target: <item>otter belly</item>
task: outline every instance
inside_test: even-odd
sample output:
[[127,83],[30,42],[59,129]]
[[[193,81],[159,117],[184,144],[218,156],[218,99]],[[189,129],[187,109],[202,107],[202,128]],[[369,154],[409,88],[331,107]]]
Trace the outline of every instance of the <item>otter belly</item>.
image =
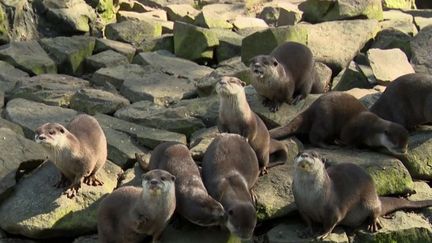
[[344,218],[340,223],[341,225],[348,226],[354,228],[360,226],[368,217],[372,215],[372,212],[371,212],[367,209],[361,205],[358,205],[353,208],[347,212]]

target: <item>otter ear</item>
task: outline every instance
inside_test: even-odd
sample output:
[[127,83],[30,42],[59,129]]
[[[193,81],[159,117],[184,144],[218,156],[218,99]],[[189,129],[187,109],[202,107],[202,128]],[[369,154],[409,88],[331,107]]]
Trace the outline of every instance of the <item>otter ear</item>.
[[244,87],[246,86],[246,82],[242,81],[240,81],[241,86]]
[[277,59],[273,58],[272,57],[272,62],[273,66],[278,66],[279,63],[278,63]]
[[173,182],[176,180],[176,177],[173,175],[172,174],[171,179]]

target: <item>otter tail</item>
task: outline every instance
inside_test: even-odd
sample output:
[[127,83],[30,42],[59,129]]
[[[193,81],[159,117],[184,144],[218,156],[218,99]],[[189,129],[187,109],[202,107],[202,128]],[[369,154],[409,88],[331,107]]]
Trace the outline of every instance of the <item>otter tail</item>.
[[417,209],[432,206],[432,200],[412,201],[406,199],[390,197],[380,197],[381,205],[382,209],[381,210],[381,216],[391,213],[398,210],[405,209]]
[[281,139],[288,136],[301,131],[304,124],[304,112],[296,117],[290,122],[287,125],[276,128],[273,129],[269,131],[270,137],[274,139]]

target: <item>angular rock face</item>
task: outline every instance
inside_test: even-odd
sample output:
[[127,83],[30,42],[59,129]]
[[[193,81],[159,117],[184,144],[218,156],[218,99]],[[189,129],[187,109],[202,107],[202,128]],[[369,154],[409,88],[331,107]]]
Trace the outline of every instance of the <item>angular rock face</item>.
[[413,56],[411,62],[416,72],[432,74],[432,52],[427,51],[430,45],[432,38],[432,25],[424,28],[416,35],[411,43],[411,48]]
[[108,161],[103,168],[99,171],[97,176],[104,182],[104,185],[95,187],[82,184],[81,188],[76,196],[72,199],[67,198],[66,195],[61,195],[66,188],[57,188],[53,186],[61,178],[58,170],[53,163],[47,162],[37,169],[29,176],[20,181],[16,187],[14,193],[5,200],[0,206],[1,227],[10,233],[24,235],[28,237],[41,239],[45,238],[56,237],[75,236],[95,231],[97,221],[96,216],[98,205],[104,195],[113,191],[117,184],[117,174],[122,172],[120,168]]
[[8,92],[16,85],[17,81],[19,81],[28,77],[28,73],[24,72],[19,69],[16,68],[10,64],[4,61],[0,61],[0,90],[1,90],[6,93]]
[[152,37],[156,37],[162,35],[162,26],[156,22],[152,23],[136,21],[131,21],[129,20],[118,23],[109,24],[106,28],[105,32],[108,39],[125,42],[136,45],[142,42],[145,38]]
[[171,4],[173,5],[168,5],[165,9],[167,12],[168,19],[171,21],[178,21],[188,23],[193,23],[196,17],[199,13],[199,11],[194,8],[190,5],[186,4]]
[[130,104],[129,100],[119,95],[114,94],[106,91],[95,89],[81,89],[75,92],[71,98],[70,105],[71,108],[80,111],[82,111],[88,114],[94,115],[97,113],[112,114],[116,111]]
[[111,50],[115,51],[122,54],[127,57],[129,61],[131,61],[135,54],[136,50],[132,45],[125,43],[117,41],[106,39],[96,39],[95,47],[94,52],[97,53],[104,51]]
[[86,69],[90,71],[95,71],[101,68],[110,67],[121,65],[130,63],[126,56],[112,50],[108,50],[97,54],[90,56],[85,59],[87,66],[86,64]]
[[103,86],[108,83],[112,85],[117,89],[120,89],[125,81],[125,80],[130,79],[141,79],[145,75],[145,71],[141,66],[134,64],[124,64],[126,65],[121,65],[114,67],[106,68],[102,68],[97,71],[92,75],[91,82],[98,86]]
[[431,136],[432,138],[432,130],[428,128],[426,129],[417,131],[410,136],[408,148],[408,152],[406,160],[401,160],[405,165],[409,171],[413,178],[420,179],[424,179],[428,180],[432,178],[432,169],[430,163],[432,157],[432,153],[431,149],[432,143]]

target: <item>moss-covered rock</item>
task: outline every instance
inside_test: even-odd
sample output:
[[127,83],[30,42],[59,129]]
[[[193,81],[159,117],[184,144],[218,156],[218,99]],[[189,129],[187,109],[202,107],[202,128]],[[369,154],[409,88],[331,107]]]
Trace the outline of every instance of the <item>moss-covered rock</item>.
[[387,8],[396,9],[408,9],[415,8],[415,0],[382,0],[382,3],[383,7]]
[[170,4],[172,5],[168,5],[165,9],[167,12],[168,20],[173,21],[179,21],[192,24],[199,13],[199,11],[190,5],[186,4]]
[[217,46],[215,51],[216,57],[217,62],[221,62],[230,58],[237,56],[239,56],[241,52],[241,46],[243,37],[229,30],[219,29],[213,29],[212,31],[216,34],[219,40],[219,45]]
[[94,55],[90,56],[85,59],[86,65],[86,70],[92,72],[97,70],[101,68],[110,67],[129,63],[129,61],[126,56],[112,50],[107,50]]
[[8,22],[6,13],[3,7],[4,6],[0,6],[0,42],[1,44],[6,43],[8,42],[10,38],[8,34],[9,30]]
[[98,38],[96,41],[95,46],[94,53],[97,53],[109,50],[112,50],[122,54],[128,58],[129,62],[132,61],[133,57],[135,56],[136,50],[133,46],[127,43],[125,43],[108,39],[103,39]]
[[29,77],[29,74],[21,70],[16,68],[12,65],[7,62],[3,61],[0,61],[0,90],[5,93],[6,96],[8,96],[8,92],[14,88],[17,82],[27,78]]
[[413,39],[410,44],[412,52],[411,64],[412,64],[416,72],[421,73],[425,73],[432,74],[432,56],[428,50],[428,46],[429,47],[432,40],[432,25],[423,28]]
[[432,129],[428,128],[428,129],[417,131],[410,136],[409,143],[409,147],[407,156],[406,160],[403,161],[413,178],[420,179],[432,179],[432,138]]
[[370,84],[367,78],[360,69],[356,63],[352,61],[347,68],[341,71],[342,75],[340,79],[334,79],[333,83],[332,84],[332,90],[339,91],[344,91],[349,90],[355,88],[372,88],[373,86],[374,85]]
[[122,85],[126,79],[141,79],[145,74],[144,69],[140,65],[132,64],[124,64],[126,65],[121,65],[114,67],[102,68],[95,72],[92,76],[90,81],[95,85],[99,86],[103,86],[107,83],[112,85],[117,89],[121,89]]
[[113,23],[106,26],[105,33],[108,39],[120,41],[125,42],[136,45],[142,42],[145,38],[152,37],[156,37],[161,36],[162,32],[162,27],[161,23],[152,20],[150,21],[133,21],[127,20],[129,21],[125,21],[118,23]]

